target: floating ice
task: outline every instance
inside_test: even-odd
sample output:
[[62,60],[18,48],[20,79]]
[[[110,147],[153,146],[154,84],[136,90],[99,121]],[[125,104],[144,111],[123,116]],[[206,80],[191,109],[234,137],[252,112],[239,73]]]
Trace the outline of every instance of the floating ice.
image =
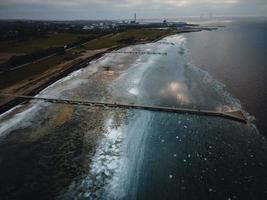
[[81,195],[85,198],[93,199],[97,199],[101,198],[104,192],[105,187],[104,186],[108,184],[112,181],[113,176],[120,168],[122,160],[121,158],[122,150],[122,142],[123,140],[122,127],[114,127],[113,118],[107,118],[105,126],[105,130],[104,136],[97,147],[95,155],[91,158],[91,162],[90,169],[88,176],[81,182],[80,188],[82,188],[78,195]]
[[[20,113],[15,114],[12,118],[10,118],[4,122],[0,124],[0,137],[2,137],[4,136],[19,126],[21,128],[32,125],[31,124],[31,118],[33,118],[37,112],[41,109],[40,104],[39,102],[37,103],[31,107],[25,110]],[[17,109],[21,107],[22,106],[16,106],[16,107],[5,113],[1,115],[0,114],[0,119],[10,114]]]
[[136,88],[132,88],[129,90],[129,94],[130,93],[136,96],[139,94],[139,90]]

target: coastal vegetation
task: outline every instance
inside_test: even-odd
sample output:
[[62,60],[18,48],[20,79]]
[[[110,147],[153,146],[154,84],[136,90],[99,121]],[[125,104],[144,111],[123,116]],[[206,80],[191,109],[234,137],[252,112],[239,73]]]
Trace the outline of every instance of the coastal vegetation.
[[21,41],[16,41],[12,40],[6,41],[0,41],[0,51],[2,52],[13,53],[28,54],[43,50],[44,50],[55,47],[62,47],[68,44],[74,43],[77,42],[82,39],[87,38],[90,36],[95,36],[90,34],[85,34],[65,33],[55,33],[50,36],[42,37],[43,38],[37,37],[32,37],[28,39]]
[[168,35],[169,34],[173,32],[173,30],[148,29],[144,28],[142,29],[132,29],[121,32],[115,34],[111,34],[98,38],[87,43],[85,46],[88,49],[95,50],[93,49],[109,48],[113,46],[124,44],[129,44],[137,42],[142,42],[142,41],[146,42],[155,40]]

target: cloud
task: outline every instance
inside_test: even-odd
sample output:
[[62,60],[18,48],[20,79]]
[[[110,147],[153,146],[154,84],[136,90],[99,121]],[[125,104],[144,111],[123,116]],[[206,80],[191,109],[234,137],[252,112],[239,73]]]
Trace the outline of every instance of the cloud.
[[141,16],[145,18],[154,17],[164,17],[187,16],[195,16],[207,13],[212,13],[215,15],[267,15],[267,0],[188,0],[0,0],[0,18],[18,18],[22,17],[30,18],[34,15],[35,19],[37,17],[39,12],[39,18],[43,17],[50,18],[66,18],[70,19],[75,18],[92,18],[126,18],[132,15],[133,12],[137,12]]
[[79,5],[90,5],[97,4],[105,6],[126,6],[128,7],[133,6],[137,6],[151,4],[151,5],[155,4],[160,5],[166,5],[180,7],[188,6],[196,4],[211,4],[220,5],[218,4],[224,5],[231,4],[235,4],[239,2],[239,0],[55,0],[45,0],[47,1],[39,0],[1,0],[0,4],[36,4],[57,5],[64,5],[68,6]]
[[168,0],[164,1],[156,0],[152,0],[156,3],[160,3],[172,6],[181,7],[185,7],[189,6],[202,4],[217,5],[230,5],[234,4],[239,3],[239,0]]

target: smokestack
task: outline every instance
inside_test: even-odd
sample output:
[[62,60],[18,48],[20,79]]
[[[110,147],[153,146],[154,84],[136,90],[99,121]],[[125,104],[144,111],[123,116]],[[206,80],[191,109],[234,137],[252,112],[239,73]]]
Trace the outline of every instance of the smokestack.
[[137,18],[136,20],[136,12],[134,15],[134,20],[136,23]]

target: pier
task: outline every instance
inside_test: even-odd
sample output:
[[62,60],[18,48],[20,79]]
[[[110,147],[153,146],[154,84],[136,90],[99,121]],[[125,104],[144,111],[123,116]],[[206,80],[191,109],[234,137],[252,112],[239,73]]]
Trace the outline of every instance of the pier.
[[162,44],[175,46],[175,44],[171,42],[156,42],[156,44]]
[[6,94],[1,94],[0,92],[0,96],[12,97],[27,100],[35,100],[53,103],[60,104],[80,105],[85,106],[96,107],[113,108],[134,109],[153,111],[162,112],[192,114],[206,116],[210,116],[224,118],[240,122],[245,124],[249,123],[246,117],[243,113],[242,111],[236,110],[238,111],[228,112],[222,112],[211,110],[196,109],[188,108],[184,108],[170,107],[147,105],[135,104],[131,104],[112,102],[89,101],[74,100],[64,99],[48,98],[44,97],[28,96],[24,95]]
[[167,56],[167,53],[165,52],[154,52],[138,51],[111,51],[113,52],[109,52],[109,54],[130,54],[143,55],[147,54],[148,55],[158,55]]

